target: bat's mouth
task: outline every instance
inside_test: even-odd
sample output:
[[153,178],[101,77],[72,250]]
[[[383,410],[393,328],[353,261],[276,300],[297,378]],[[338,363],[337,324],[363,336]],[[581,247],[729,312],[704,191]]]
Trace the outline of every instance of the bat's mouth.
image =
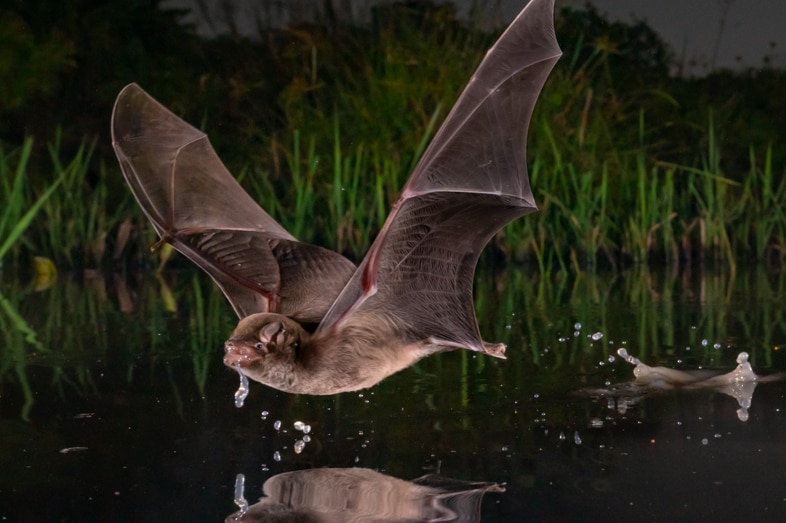
[[225,344],[225,353],[223,361],[226,366],[233,367],[239,366],[242,367],[247,365],[251,362],[258,359],[264,355],[259,353],[253,346],[249,346],[245,344],[238,345],[228,340]]

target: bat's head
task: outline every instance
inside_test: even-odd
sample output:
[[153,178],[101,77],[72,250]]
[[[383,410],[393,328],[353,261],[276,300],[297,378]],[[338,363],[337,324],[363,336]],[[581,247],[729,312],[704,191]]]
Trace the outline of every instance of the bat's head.
[[300,324],[288,317],[273,313],[257,313],[249,316],[241,320],[225,345],[224,364],[240,371],[253,380],[281,390],[289,389],[296,376],[295,368],[297,355],[301,344],[309,336]]

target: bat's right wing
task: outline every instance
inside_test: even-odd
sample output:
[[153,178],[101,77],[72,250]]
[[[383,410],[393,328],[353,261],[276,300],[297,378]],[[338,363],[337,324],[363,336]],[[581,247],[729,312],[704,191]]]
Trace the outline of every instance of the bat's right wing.
[[125,178],[135,197],[162,240],[169,243],[208,273],[224,293],[240,318],[258,312],[278,312],[304,323],[318,323],[355,270],[354,265],[339,254],[323,248],[299,242],[261,208],[235,180],[217,156],[205,134],[186,123],[151,97],[136,84],[130,84],[120,92],[114,107],[111,126],[113,145]]
[[532,0],[489,50],[419,162],[364,260],[318,328],[317,333],[327,334],[353,322],[374,321],[386,318],[406,326],[414,339],[427,339],[437,346],[462,347],[501,356],[498,348],[485,344],[480,336],[473,303],[473,276],[480,252],[492,236],[510,221],[537,209],[530,187],[526,165],[527,131],[536,101],[553,66],[561,55],[553,24],[553,0]]

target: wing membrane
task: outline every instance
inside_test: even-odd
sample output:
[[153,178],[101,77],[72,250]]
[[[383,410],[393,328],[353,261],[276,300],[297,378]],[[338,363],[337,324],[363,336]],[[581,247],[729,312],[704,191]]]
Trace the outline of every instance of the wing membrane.
[[240,318],[256,312],[279,312],[304,322],[319,322],[354,270],[354,265],[335,252],[299,242],[261,208],[235,180],[217,156],[205,134],[180,119],[135,84],[130,84],[118,95],[112,118],[113,145],[127,183],[160,237],[171,244],[209,274],[222,290]]
[[475,317],[472,293],[474,272],[480,252],[494,234],[509,221],[537,209],[529,184],[526,165],[527,130],[538,95],[560,53],[553,27],[553,0],[533,0],[523,11],[488,52],[413,172],[381,231],[361,265],[326,316],[318,331],[337,329],[368,314],[384,311],[404,321],[418,335],[446,345],[482,350],[483,345]]

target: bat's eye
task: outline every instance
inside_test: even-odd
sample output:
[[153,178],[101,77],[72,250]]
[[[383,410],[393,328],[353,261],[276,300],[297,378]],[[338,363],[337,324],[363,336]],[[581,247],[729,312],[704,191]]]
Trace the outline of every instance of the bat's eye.
[[266,344],[260,341],[255,344],[255,349],[258,351],[263,352],[267,352],[267,349]]

